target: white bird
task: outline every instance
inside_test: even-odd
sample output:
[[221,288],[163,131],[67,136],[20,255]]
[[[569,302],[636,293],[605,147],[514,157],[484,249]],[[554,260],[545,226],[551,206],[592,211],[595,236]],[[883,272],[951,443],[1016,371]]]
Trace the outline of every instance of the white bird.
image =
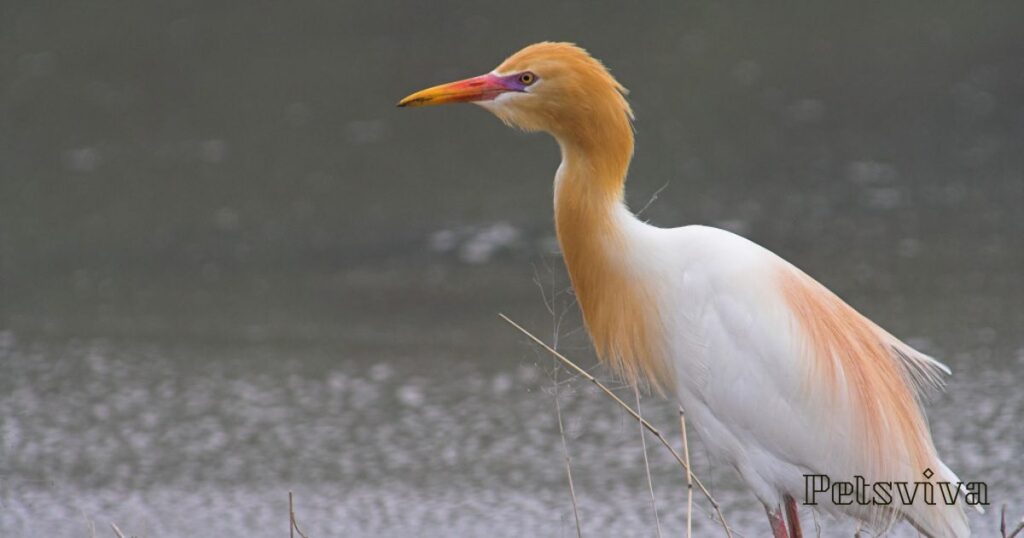
[[[404,98],[398,106],[420,106],[456,102],[478,103],[512,127],[551,133],[560,146],[562,160],[554,178],[554,208],[558,239],[588,331],[600,358],[628,382],[645,382],[677,399],[708,448],[734,468],[765,507],[775,538],[801,536],[795,499],[806,499],[807,475],[827,475],[832,482],[863,480],[867,483],[959,482],[957,476],[938,458],[921,405],[921,392],[941,384],[941,374],[949,374],[947,367],[905,344],[859,313],[805,273],[763,247],[728,231],[697,225],[662,230],[638,220],[623,203],[623,188],[634,145],[631,108],[625,98],[627,90],[585,50],[568,43],[537,43],[514,54],[488,74],[423,90]],[[889,504],[833,503],[831,492],[817,495],[815,508],[850,516],[882,531],[901,518],[932,538],[963,537],[971,535],[961,502],[943,503],[936,488],[931,505],[920,494],[910,503],[895,499]]]

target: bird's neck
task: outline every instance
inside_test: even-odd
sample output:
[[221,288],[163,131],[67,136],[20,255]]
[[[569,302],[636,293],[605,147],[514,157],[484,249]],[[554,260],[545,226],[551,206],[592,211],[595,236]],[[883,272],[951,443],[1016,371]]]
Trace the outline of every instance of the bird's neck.
[[[599,356],[629,382],[644,378],[658,389],[671,388],[673,383],[669,364],[663,353],[663,334],[655,296],[639,275],[642,269],[636,230],[644,226],[626,208],[623,201],[624,182],[633,150],[633,135],[628,119],[623,115],[621,123],[599,125],[596,129],[579,129],[558,138],[562,151],[562,162],[555,180],[555,217],[558,239],[583,316]],[[578,136],[581,131],[590,135]]]
[[564,128],[554,134],[561,148],[562,162],[555,180],[555,212],[558,235],[562,247],[570,257],[577,253],[596,253],[593,247],[622,232],[618,228],[624,224],[617,219],[622,216],[631,216],[624,208],[624,185],[634,146],[632,127],[628,116],[621,110],[611,108],[611,112],[605,112],[605,107],[596,107],[593,113],[567,118],[562,124]]

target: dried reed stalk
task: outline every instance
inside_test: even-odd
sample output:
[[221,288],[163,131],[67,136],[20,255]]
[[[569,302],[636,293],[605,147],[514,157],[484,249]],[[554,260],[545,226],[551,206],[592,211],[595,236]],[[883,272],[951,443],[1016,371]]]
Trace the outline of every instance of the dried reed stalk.
[[294,510],[293,501],[293,494],[290,490],[288,493],[289,504],[290,538],[294,538],[294,534],[297,532],[301,538],[309,538],[299,529]]
[[686,530],[686,538],[691,538],[692,534],[692,512],[693,490],[693,476],[690,470],[690,459],[689,455],[685,413],[682,407],[678,408],[679,413],[682,439],[687,473],[687,507]]
[[572,474],[571,465],[571,459],[569,454],[558,396],[558,392],[557,371],[556,370],[554,397],[557,419],[563,451],[566,470],[576,528],[577,538],[582,538],[582,528]]
[[[651,505],[655,520],[656,526],[656,534],[657,538],[661,538],[662,536],[660,521],[653,486],[653,482],[650,469],[644,432],[644,428],[641,423],[639,431],[646,475],[647,483],[649,489]],[[642,416],[641,412],[639,388],[635,383],[633,387],[636,401],[636,406],[637,414]]]
[[564,364],[583,377],[594,384],[639,422],[663,444],[677,462],[692,478],[714,509],[721,524],[728,538],[733,538],[733,534],[722,513],[719,504],[710,493],[699,478],[691,472],[689,466],[659,430],[642,417],[605,385],[585,370],[552,348],[521,326],[503,314],[498,313],[501,318],[557,358]]

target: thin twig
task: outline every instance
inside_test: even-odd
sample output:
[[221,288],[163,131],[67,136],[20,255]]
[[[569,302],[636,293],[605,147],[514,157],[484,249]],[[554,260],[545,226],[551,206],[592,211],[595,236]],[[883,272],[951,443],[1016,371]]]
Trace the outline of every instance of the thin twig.
[[1001,508],[1000,528],[1001,538],[1014,538],[1024,530],[1024,517],[1021,521],[1008,535],[1006,525],[1006,506],[1004,503]]
[[554,397],[557,419],[563,451],[566,470],[577,534],[577,538],[582,538],[582,529],[577,500],[575,492],[571,468],[571,459],[569,454],[558,395],[557,369],[555,372]]
[[124,534],[122,532],[117,526],[115,523],[111,522],[110,524],[117,538],[125,538]]
[[[582,538],[582,528],[571,468],[571,463],[560,405],[559,396],[558,369],[556,364],[553,374],[554,390],[553,394],[557,419],[563,452],[576,530],[577,538]],[[561,321],[569,307],[563,307],[561,315],[557,314],[555,310],[555,303],[559,294],[555,288],[554,273],[544,258],[545,267],[551,278],[551,294],[550,301],[540,280],[540,276],[534,267],[535,276],[534,280],[540,290],[544,303],[552,317],[553,348],[557,348],[559,342]]]
[[687,471],[687,512],[686,523],[687,527],[686,538],[691,538],[692,534],[692,513],[693,491],[692,473],[690,471],[690,461],[686,426],[685,413],[681,405],[678,410],[680,419],[681,434]]
[[[660,521],[653,487],[653,483],[649,463],[643,425],[640,423],[640,437],[647,482],[650,494],[651,505],[655,520],[656,526],[656,536],[659,538],[662,536]],[[642,416],[641,411],[639,389],[636,383],[633,386],[636,402],[637,413]]]
[[[675,460],[689,473],[689,467],[660,431],[641,416],[606,386],[585,370],[552,348],[521,326],[503,314],[498,313],[500,317],[557,358],[563,363],[595,385],[611,398],[639,422],[661,442],[672,455]],[[691,473],[693,479],[714,509],[727,536],[733,538],[732,532],[721,511],[719,504],[696,475]]]
[[290,490],[288,494],[289,500],[289,508],[290,530],[290,537],[294,538],[294,533],[298,533],[301,538],[308,538],[300,529],[298,525],[294,510],[293,503],[293,494]]
[[645,205],[639,210],[635,214],[638,218],[643,212],[651,206],[653,202],[657,200],[661,192],[666,189],[669,185],[670,181],[666,181],[660,188],[656,190]]
[[96,538],[95,522],[89,518],[81,508],[78,509],[87,526],[90,530],[90,535],[89,533],[90,538]]

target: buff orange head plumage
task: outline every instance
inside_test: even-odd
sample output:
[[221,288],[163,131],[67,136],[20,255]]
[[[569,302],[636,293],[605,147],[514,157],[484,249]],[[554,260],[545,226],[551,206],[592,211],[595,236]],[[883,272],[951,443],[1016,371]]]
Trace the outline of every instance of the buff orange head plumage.
[[509,57],[490,73],[472,78],[432,87],[410,95],[399,102],[398,107],[426,106],[459,102],[473,102],[486,108],[508,124],[529,131],[546,131],[559,136],[568,136],[586,124],[593,124],[595,120],[627,124],[632,118],[632,111],[624,96],[628,92],[609,72],[603,65],[578,46],[568,43],[543,42],[528,46]]

